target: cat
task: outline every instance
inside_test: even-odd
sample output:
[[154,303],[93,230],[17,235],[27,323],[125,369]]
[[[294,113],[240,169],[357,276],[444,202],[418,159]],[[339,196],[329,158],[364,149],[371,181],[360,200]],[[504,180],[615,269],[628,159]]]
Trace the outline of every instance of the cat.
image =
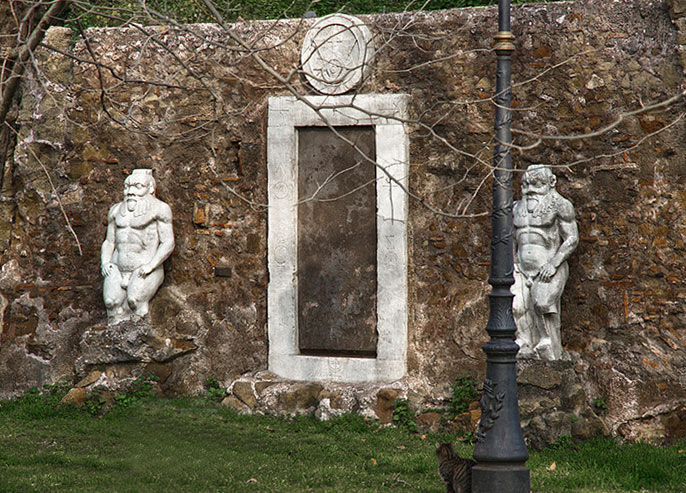
[[468,459],[461,458],[454,450],[451,443],[436,443],[436,454],[438,461],[438,471],[447,487],[446,493],[471,493],[471,471],[475,461]]

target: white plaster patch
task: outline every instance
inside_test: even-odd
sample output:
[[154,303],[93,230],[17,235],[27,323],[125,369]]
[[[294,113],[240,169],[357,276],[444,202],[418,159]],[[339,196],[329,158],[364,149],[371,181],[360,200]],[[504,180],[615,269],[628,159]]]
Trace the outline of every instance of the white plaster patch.
[[[308,381],[336,381],[352,383],[388,381],[402,378],[406,373],[407,335],[407,195],[398,184],[406,187],[409,168],[409,141],[407,128],[403,122],[407,117],[407,95],[352,95],[348,96],[309,96],[302,101],[291,96],[270,98],[268,129],[268,260],[270,280],[268,296],[269,370],[284,378]],[[378,337],[376,358],[328,357],[299,355],[297,324],[297,127],[322,126],[328,125],[335,127],[356,125],[375,126],[377,172],[377,325]]]

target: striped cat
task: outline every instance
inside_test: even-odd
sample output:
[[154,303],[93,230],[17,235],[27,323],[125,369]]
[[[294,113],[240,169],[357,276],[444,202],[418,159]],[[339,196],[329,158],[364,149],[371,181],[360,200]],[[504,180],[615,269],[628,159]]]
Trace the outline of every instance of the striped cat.
[[461,458],[454,450],[451,443],[436,443],[436,453],[438,461],[438,471],[447,487],[447,493],[471,493],[471,472],[472,468],[475,463],[473,460]]

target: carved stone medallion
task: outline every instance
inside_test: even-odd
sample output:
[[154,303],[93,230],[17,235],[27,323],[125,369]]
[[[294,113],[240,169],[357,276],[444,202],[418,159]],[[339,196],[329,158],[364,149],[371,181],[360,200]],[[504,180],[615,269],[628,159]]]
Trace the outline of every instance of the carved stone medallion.
[[303,42],[301,53],[301,62],[305,76],[310,85],[318,92],[329,95],[336,95],[345,93],[353,89],[363,81],[374,53],[372,34],[368,27],[358,18],[342,14],[331,14],[317,21],[307,33]]

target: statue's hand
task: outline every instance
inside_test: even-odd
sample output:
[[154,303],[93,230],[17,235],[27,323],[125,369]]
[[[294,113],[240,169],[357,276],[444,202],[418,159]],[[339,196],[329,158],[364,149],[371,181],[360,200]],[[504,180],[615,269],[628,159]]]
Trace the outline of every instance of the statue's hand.
[[103,264],[101,268],[101,273],[103,277],[107,277],[111,275],[113,267],[113,264],[110,262],[106,262],[108,263]]
[[539,271],[537,279],[542,282],[549,282],[556,273],[557,269],[554,265],[550,263],[545,263]]
[[137,273],[140,278],[145,277],[149,275],[152,272],[153,268],[150,264],[145,264],[139,268]]

